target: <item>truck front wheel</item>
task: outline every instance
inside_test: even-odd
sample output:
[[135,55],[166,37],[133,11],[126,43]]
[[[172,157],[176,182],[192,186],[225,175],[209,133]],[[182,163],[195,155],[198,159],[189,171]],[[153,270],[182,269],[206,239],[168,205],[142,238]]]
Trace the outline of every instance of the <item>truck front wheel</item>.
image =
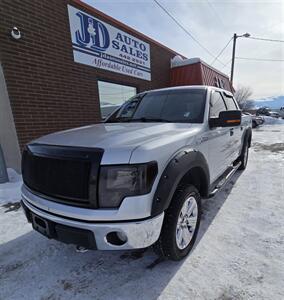
[[248,158],[249,152],[249,146],[248,139],[245,139],[241,155],[239,159],[240,159],[241,164],[239,168],[239,170],[245,170],[247,165]]
[[188,186],[178,188],[174,195],[170,205],[166,211],[163,225],[159,239],[154,246],[154,251],[160,256],[176,261],[181,259],[188,255],[194,244],[198,232],[201,215],[201,198],[197,189],[192,185],[186,185]]

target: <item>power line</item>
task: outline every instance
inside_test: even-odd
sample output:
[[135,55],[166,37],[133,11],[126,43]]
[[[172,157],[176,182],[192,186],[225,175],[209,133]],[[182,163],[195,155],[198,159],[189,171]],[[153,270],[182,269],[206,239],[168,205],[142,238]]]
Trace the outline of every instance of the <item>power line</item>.
[[274,59],[270,59],[254,58],[238,57],[236,57],[236,59],[247,60],[262,61],[268,61],[279,62],[283,62],[284,60]]
[[229,45],[233,38],[233,36],[227,43],[224,47],[215,58],[212,62],[211,64],[212,66],[217,59],[218,59],[228,46]]
[[231,63],[232,59],[230,59],[230,60],[226,62],[224,66],[219,70],[221,70],[226,69],[224,68],[228,67],[228,64]]
[[230,76],[231,75],[227,73],[228,71],[227,72],[225,71],[226,69],[227,68],[231,66],[229,64],[231,63],[232,59],[231,59],[225,63],[225,67],[224,65],[220,70],[221,71],[227,75],[229,78]]
[[[215,55],[212,53],[204,46],[184,27],[169,11],[156,0],[152,0],[172,19],[187,35],[188,35],[205,51],[212,57],[215,58]],[[224,65],[219,59],[217,59],[220,63]]]
[[217,11],[214,6],[213,3],[212,3],[208,0],[206,0],[207,3],[211,8],[213,12],[216,16],[217,18],[224,28],[226,27],[224,24],[223,20],[222,19]]
[[265,38],[253,37],[249,36],[251,37],[246,37],[250,39],[265,41],[274,42],[279,42],[284,43],[284,40],[272,39]]

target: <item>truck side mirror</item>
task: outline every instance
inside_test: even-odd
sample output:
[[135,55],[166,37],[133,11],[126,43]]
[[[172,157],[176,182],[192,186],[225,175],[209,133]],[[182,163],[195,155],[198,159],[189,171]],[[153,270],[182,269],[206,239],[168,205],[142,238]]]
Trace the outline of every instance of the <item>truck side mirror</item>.
[[228,111],[223,111],[219,113],[219,117],[217,118],[210,118],[209,123],[210,127],[230,127],[237,126],[241,124],[241,117],[242,119],[241,111],[239,110],[230,110]]

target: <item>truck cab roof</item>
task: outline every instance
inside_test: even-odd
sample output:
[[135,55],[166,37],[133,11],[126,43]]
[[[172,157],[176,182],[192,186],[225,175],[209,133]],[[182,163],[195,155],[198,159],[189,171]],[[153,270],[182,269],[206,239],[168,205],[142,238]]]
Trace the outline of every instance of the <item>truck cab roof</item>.
[[215,86],[201,85],[186,85],[182,86],[177,86],[164,88],[151,90],[145,91],[138,94],[161,92],[165,91],[165,92],[169,91],[184,90],[198,89],[201,90],[214,90],[222,92],[224,92],[229,95],[232,96],[233,96],[231,92]]

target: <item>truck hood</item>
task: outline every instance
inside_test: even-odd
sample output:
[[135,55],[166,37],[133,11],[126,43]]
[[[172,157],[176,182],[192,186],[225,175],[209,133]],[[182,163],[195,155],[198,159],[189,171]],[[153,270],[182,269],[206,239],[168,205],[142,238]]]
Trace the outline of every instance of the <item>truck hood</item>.
[[67,130],[50,134],[33,141],[35,143],[66,146],[95,147],[105,149],[104,157],[102,163],[110,164],[115,163],[128,163],[130,159],[133,150],[140,146],[159,139],[172,138],[172,137],[184,139],[193,135],[201,128],[201,124],[169,123],[103,123]]

